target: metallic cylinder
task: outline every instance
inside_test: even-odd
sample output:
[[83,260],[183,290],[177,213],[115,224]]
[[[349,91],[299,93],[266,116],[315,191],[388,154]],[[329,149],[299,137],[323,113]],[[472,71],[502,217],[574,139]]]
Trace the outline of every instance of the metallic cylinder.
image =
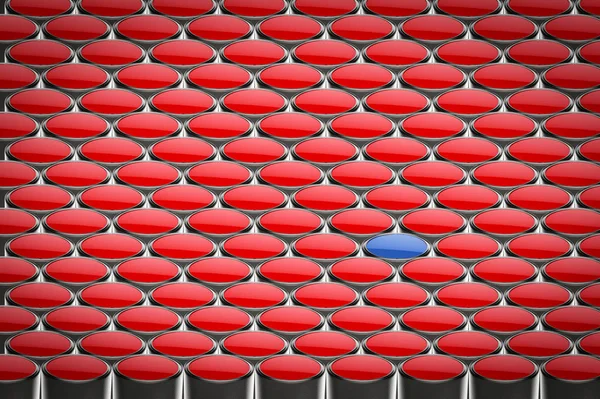
[[566,355],[553,358],[542,366],[541,389],[540,399],[561,399],[565,398],[574,399],[588,399],[597,398],[600,391],[600,359],[584,355]]
[[325,399],[325,369],[320,363],[311,358],[299,355],[278,355],[268,358],[257,365],[256,384],[256,397],[262,399],[278,399],[282,398],[295,399]]
[[184,399],[192,399],[201,397],[207,399],[253,399],[254,395],[253,367],[247,362],[237,357],[228,355],[208,355],[197,358],[189,363],[185,367],[184,382]]
[[402,363],[399,368],[400,377],[399,380],[399,397],[405,399],[418,399],[427,398],[450,399],[467,399],[468,395],[467,372],[467,367],[459,361],[451,357],[440,355],[422,355],[410,359]]
[[103,361],[94,357],[86,355],[65,355],[54,358],[43,365],[42,392],[42,399],[53,399],[57,398],[72,399],[110,399],[111,395],[110,391],[111,383],[110,377],[111,373],[110,367]]
[[19,356],[13,355],[0,355],[0,392],[3,399],[38,399],[40,395],[40,388],[39,367],[34,363],[29,360]]
[[534,363],[527,359],[514,355],[493,355],[480,359],[471,365],[470,394],[470,399],[501,399],[505,398],[518,399],[538,399],[539,395],[539,385],[538,368]]
[[181,399],[183,395],[183,390],[182,367],[174,361],[162,356],[154,355],[135,355],[120,361],[113,366],[114,373],[113,394],[113,399],[127,399],[136,398],[159,399]]
[[395,399],[397,396],[397,379],[396,368],[391,362],[373,355],[350,355],[337,359],[328,365],[328,378],[327,395],[328,399],[361,399],[366,398],[389,399]]

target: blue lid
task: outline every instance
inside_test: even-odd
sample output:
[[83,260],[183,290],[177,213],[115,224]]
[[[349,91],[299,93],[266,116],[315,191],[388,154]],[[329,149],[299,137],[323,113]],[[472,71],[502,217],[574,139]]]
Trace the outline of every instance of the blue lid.
[[429,246],[426,241],[416,236],[407,234],[385,234],[373,238],[366,242],[365,249],[370,255],[382,258],[391,259],[408,259],[424,255],[428,252]]

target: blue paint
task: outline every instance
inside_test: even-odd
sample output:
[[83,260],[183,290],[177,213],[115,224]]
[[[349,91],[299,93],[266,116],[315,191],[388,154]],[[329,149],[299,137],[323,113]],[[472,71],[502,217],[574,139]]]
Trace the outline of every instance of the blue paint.
[[373,238],[366,242],[365,247],[366,251],[370,254],[377,257],[389,259],[408,259],[424,255],[428,252],[428,244],[423,240],[417,236],[406,234],[385,234]]

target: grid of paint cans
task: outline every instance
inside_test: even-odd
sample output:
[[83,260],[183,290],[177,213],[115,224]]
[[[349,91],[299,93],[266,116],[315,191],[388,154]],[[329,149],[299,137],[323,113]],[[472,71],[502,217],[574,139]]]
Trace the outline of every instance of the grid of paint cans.
[[119,0],[5,0],[0,17],[0,176],[2,253],[0,259],[0,397],[26,399],[225,398],[248,399],[404,399],[437,398],[590,399],[600,392],[600,43],[600,4],[593,0]]

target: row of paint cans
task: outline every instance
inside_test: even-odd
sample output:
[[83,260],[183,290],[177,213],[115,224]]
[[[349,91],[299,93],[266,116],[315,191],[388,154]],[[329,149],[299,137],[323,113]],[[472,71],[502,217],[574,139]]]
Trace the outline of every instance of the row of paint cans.
[[525,399],[591,399],[600,391],[600,359],[583,355],[571,355],[555,357],[541,366],[541,373],[537,365],[525,358],[513,355],[492,355],[476,361],[469,367],[452,357],[441,355],[421,355],[406,360],[397,367],[385,359],[371,355],[352,355],[339,358],[326,367],[311,357],[299,355],[277,355],[262,361],[255,366],[237,357],[229,355],[208,355],[197,358],[182,366],[166,357],[155,355],[134,355],[120,361],[111,367],[106,362],[89,355],[72,355],[58,356],[39,366],[27,359],[16,355],[0,355],[0,386],[4,399],[38,399],[41,391],[41,399],[121,399],[139,397],[154,399],[187,399],[199,397],[210,399],[234,398],[239,399],[325,399],[367,399],[416,399],[427,397],[450,399],[494,399],[498,398]]

